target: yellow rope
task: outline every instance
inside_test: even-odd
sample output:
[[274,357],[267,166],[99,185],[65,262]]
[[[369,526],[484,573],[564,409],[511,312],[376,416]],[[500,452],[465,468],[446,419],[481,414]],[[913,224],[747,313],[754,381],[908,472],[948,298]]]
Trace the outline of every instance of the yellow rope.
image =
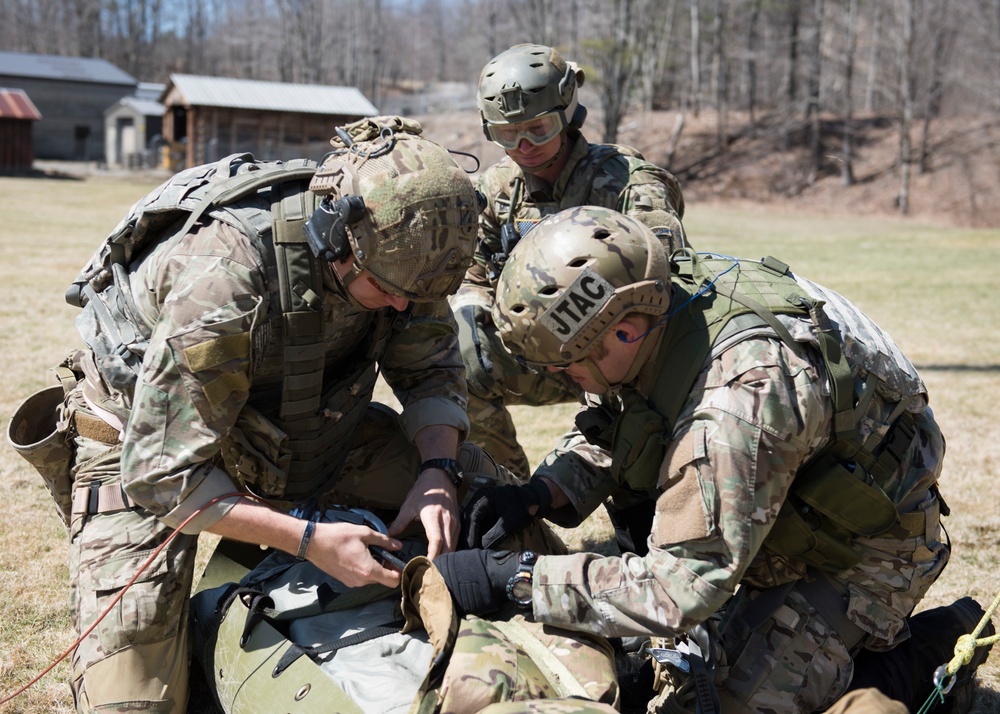
[[1000,633],[984,638],[977,638],[1000,605],[1000,593],[998,593],[971,634],[961,635],[956,642],[954,649],[954,656],[950,662],[938,668],[934,674],[934,689],[917,713],[924,714],[930,711],[935,699],[943,703],[945,694],[949,692],[955,681],[958,671],[964,666],[971,663],[976,648],[991,645],[1000,640]]
[[971,634],[963,635],[959,637],[954,648],[954,656],[947,666],[946,671],[947,676],[955,676],[961,667],[971,663],[975,648],[990,645],[1000,640],[1000,634],[980,639],[976,639],[980,633],[991,619],[992,615],[1000,605],[1000,594],[999,592]]

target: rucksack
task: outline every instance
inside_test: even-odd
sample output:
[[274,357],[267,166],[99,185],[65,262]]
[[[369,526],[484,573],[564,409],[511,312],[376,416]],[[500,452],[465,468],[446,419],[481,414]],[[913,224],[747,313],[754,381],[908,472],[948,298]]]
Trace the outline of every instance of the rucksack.
[[[478,712],[500,702],[570,698],[603,713],[618,705],[618,691],[613,652],[607,640],[584,633],[569,632],[536,623],[512,606],[491,619],[456,615],[446,584],[429,560],[419,554],[426,545],[404,540],[405,567],[400,590],[373,585],[349,589],[311,564],[276,550],[249,571],[237,564],[240,545],[223,540],[212,557],[191,604],[196,657],[220,708],[227,714],[246,714],[259,711],[365,713],[414,712]],[[239,582],[222,582],[241,572]]]
[[[66,292],[67,302],[82,309],[75,322],[110,387],[129,395],[136,380],[150,335],[146,331],[128,290],[128,268],[134,257],[166,236],[187,233],[203,216],[228,223],[243,232],[259,247],[269,274],[276,274],[283,287],[300,281],[322,293],[321,278],[301,228],[319,201],[307,188],[317,163],[307,160],[261,162],[248,153],[226,156],[217,163],[198,166],[180,172],[136,202],[87,263]],[[281,290],[281,310],[292,319],[309,309],[296,290]],[[277,265],[289,266],[288,270],[276,270]]]

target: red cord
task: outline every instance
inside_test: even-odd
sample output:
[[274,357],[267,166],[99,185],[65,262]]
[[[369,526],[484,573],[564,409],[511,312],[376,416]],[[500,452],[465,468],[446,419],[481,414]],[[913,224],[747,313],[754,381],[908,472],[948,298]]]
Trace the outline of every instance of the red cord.
[[23,693],[40,680],[65,658],[87,637],[118,603],[127,591],[173,538],[194,518],[207,508],[222,500],[233,498],[246,498],[262,503],[267,503],[262,499],[250,493],[233,492],[214,498],[189,516],[176,528],[170,534],[154,551],[141,566],[135,574],[106,608],[78,639],[54,661],[33,679],[12,694],[0,700],[0,706],[4,705]]

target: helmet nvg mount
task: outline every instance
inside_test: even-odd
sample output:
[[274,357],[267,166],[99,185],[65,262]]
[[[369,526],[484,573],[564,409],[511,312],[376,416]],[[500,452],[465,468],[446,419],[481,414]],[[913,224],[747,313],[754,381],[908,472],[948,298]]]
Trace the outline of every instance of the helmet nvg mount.
[[480,205],[471,181],[445,148],[418,135],[422,129],[416,121],[394,117],[374,117],[339,128],[331,143],[335,149],[327,155],[310,184],[310,190],[326,197],[305,228],[314,253],[322,259],[333,260],[355,256],[349,281],[367,269],[386,292],[419,302],[441,299],[456,291],[472,261]]
[[577,100],[577,89],[584,83],[584,73],[573,64],[566,61],[554,48],[535,44],[523,44],[513,46],[490,61],[481,72],[477,94],[477,105],[481,114],[484,132],[487,138],[503,145],[502,139],[493,135],[506,125],[517,124],[554,113],[559,131],[565,128],[579,129],[585,120],[586,110]]
[[651,230],[634,219],[609,209],[583,205],[546,217],[522,239],[509,258],[499,279],[493,317],[505,347],[529,363],[541,366],[561,366],[584,359],[615,324],[628,313],[639,312],[660,316],[668,311],[670,295],[669,261],[666,252]]

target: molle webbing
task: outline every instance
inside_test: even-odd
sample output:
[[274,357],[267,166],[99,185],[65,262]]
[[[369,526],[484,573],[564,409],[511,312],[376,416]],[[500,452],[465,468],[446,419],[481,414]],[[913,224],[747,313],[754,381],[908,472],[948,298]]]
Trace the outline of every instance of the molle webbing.
[[283,319],[284,345],[283,370],[284,375],[280,411],[280,419],[288,419],[315,414],[319,410],[325,359],[322,267],[309,246],[303,230],[304,224],[314,210],[313,195],[305,185],[289,187],[286,183],[271,188],[273,239]]
[[708,359],[763,330],[774,334],[798,354],[807,346],[795,340],[775,315],[807,316],[814,325],[812,345],[821,353],[829,381],[834,414],[831,441],[797,473],[789,494],[764,545],[768,549],[833,573],[857,562],[860,557],[850,545],[855,537],[900,532],[896,506],[881,488],[899,468],[917,430],[906,408],[909,398],[897,402],[888,420],[890,427],[883,435],[874,434],[861,444],[857,426],[870,403],[880,379],[872,373],[855,396],[854,375],[844,353],[840,335],[823,310],[823,303],[807,295],[788,272],[788,266],[770,257],[754,262],[718,257],[703,258],[685,250],[672,257],[674,272],[672,304],[679,305],[668,321],[655,358],[659,373],[646,401],[638,393],[626,396],[622,415],[614,433],[612,449],[615,476],[637,489],[652,488],[678,417]]

